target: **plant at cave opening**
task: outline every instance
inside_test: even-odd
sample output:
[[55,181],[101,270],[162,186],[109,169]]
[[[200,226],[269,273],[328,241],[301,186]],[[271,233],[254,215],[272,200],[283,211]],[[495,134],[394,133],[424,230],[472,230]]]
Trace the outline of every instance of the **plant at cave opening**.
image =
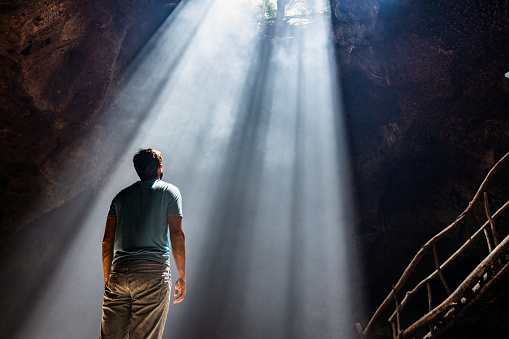
[[258,4],[256,9],[257,19],[258,22],[263,25],[273,25],[277,20],[281,20],[286,16],[298,16],[319,13],[330,13],[330,1],[326,1],[323,6],[316,6],[316,2],[313,0],[261,0]]

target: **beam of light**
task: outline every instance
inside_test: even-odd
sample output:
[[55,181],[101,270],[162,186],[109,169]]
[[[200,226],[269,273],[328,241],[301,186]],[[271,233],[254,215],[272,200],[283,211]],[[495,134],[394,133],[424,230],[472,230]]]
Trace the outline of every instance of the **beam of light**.
[[226,0],[207,1],[188,0],[178,8],[141,52],[114,98],[110,100],[105,127],[91,138],[116,150],[114,167],[107,169],[111,176],[103,184],[99,195],[80,221],[84,224],[49,283],[44,295],[37,302],[19,338],[82,337],[76,334],[78,327],[84,338],[93,337],[98,331],[102,290],[100,246],[106,213],[114,193],[137,179],[132,164],[132,155],[139,147],[152,147],[163,151],[165,178],[180,188],[184,198],[184,225],[188,242],[188,294],[184,303],[171,307],[164,337],[198,338],[353,338],[353,269],[355,258],[349,238],[352,216],[348,192],[348,172],[336,67],[331,52],[329,18],[326,14],[315,14],[271,26],[258,25],[251,17],[254,1]]

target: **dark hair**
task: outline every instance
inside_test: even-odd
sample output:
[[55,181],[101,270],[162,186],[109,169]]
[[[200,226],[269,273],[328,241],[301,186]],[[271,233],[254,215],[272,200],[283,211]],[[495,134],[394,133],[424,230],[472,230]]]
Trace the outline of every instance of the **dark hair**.
[[157,171],[159,167],[163,165],[163,158],[160,151],[155,150],[150,148],[148,149],[141,149],[134,155],[133,160],[134,166],[137,173],[141,180],[159,179]]

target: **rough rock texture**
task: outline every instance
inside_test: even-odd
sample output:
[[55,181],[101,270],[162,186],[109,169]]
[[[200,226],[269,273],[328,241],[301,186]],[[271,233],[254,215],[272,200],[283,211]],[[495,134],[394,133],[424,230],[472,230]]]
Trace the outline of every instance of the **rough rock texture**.
[[[332,6],[335,17],[335,33],[351,147],[352,168],[358,218],[358,241],[364,259],[368,308],[372,312],[388,293],[421,245],[453,221],[465,208],[491,166],[509,150],[509,81],[505,75],[509,70],[509,48],[506,42],[509,31],[508,5],[501,1],[488,2],[468,1],[336,1]],[[499,206],[508,199],[507,172],[498,176],[498,187],[489,192]],[[468,220],[466,228],[475,226],[479,220]],[[475,214],[482,218],[482,209]],[[457,241],[464,238],[464,234],[459,234]]]
[[[61,205],[85,189],[102,172],[94,170],[97,152],[105,151],[101,145],[82,145],[82,137],[98,128],[94,123],[99,117],[105,99],[137,52],[176,5],[179,1],[155,1],[139,2],[126,0],[112,1],[13,1],[0,3],[1,27],[0,52],[0,128],[2,141],[0,171],[0,215],[1,219],[0,238],[0,247],[27,222]],[[67,175],[64,179],[60,174],[65,165]],[[82,159],[90,159],[83,165]]]
[[[358,217],[356,233],[364,263],[369,312],[378,304],[421,245],[455,218],[465,208],[486,172],[509,148],[509,80],[504,76],[509,70],[509,25],[508,6],[504,1],[378,0],[331,0],[337,58],[339,65],[351,154],[354,193]],[[0,248],[28,222],[72,199],[104,173],[97,170],[97,153],[106,151],[101,144],[83,144],[84,136],[103,126],[96,126],[107,96],[143,44],[179,1],[173,0],[128,1],[72,1],[68,0],[24,1],[0,2],[0,159]],[[508,187],[503,185],[507,180],[499,179],[499,187],[494,197],[501,201]],[[68,176],[62,179],[58,174],[65,165]]]

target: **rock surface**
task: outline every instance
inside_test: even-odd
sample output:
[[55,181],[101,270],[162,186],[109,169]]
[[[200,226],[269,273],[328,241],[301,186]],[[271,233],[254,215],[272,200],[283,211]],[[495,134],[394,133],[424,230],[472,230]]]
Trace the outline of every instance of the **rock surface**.
[[[484,3],[473,1],[348,1],[334,2],[336,48],[341,71],[347,126],[350,137],[353,180],[357,206],[359,247],[363,253],[368,286],[366,290],[387,293],[421,245],[453,221],[465,208],[493,164],[509,150],[508,93],[509,49],[505,41],[509,31],[508,6],[499,1]],[[379,292],[374,292],[371,308],[382,300]]]
[[[347,128],[349,135],[352,176],[357,216],[356,233],[364,264],[369,310],[378,304],[421,245],[456,218],[465,208],[487,171],[509,148],[509,80],[505,75],[509,70],[509,18],[507,5],[500,1],[337,0],[331,0],[336,52],[340,72]],[[28,222],[60,206],[96,182],[103,172],[97,170],[97,154],[108,151],[99,143],[83,144],[85,135],[105,126],[97,126],[106,99],[137,52],[179,1],[71,1],[67,0],[27,1],[20,0],[1,3],[0,75],[0,152],[0,248]],[[499,179],[500,187],[494,197],[497,202],[502,201],[508,180]],[[65,166],[68,176],[58,175]]]
[[[141,3],[134,1],[15,1],[0,5],[2,36],[0,43],[0,104],[2,108],[0,115],[0,135],[2,142],[0,172],[0,215],[1,219],[0,236],[0,247],[26,223],[61,205],[81,192],[103,173],[95,168],[98,153],[108,151],[99,145],[82,144],[84,136],[103,126],[96,125],[108,93],[112,90],[129,63],[155,30],[180,1],[150,1]],[[67,175],[62,177],[63,167]],[[89,159],[84,165],[82,159]]]

